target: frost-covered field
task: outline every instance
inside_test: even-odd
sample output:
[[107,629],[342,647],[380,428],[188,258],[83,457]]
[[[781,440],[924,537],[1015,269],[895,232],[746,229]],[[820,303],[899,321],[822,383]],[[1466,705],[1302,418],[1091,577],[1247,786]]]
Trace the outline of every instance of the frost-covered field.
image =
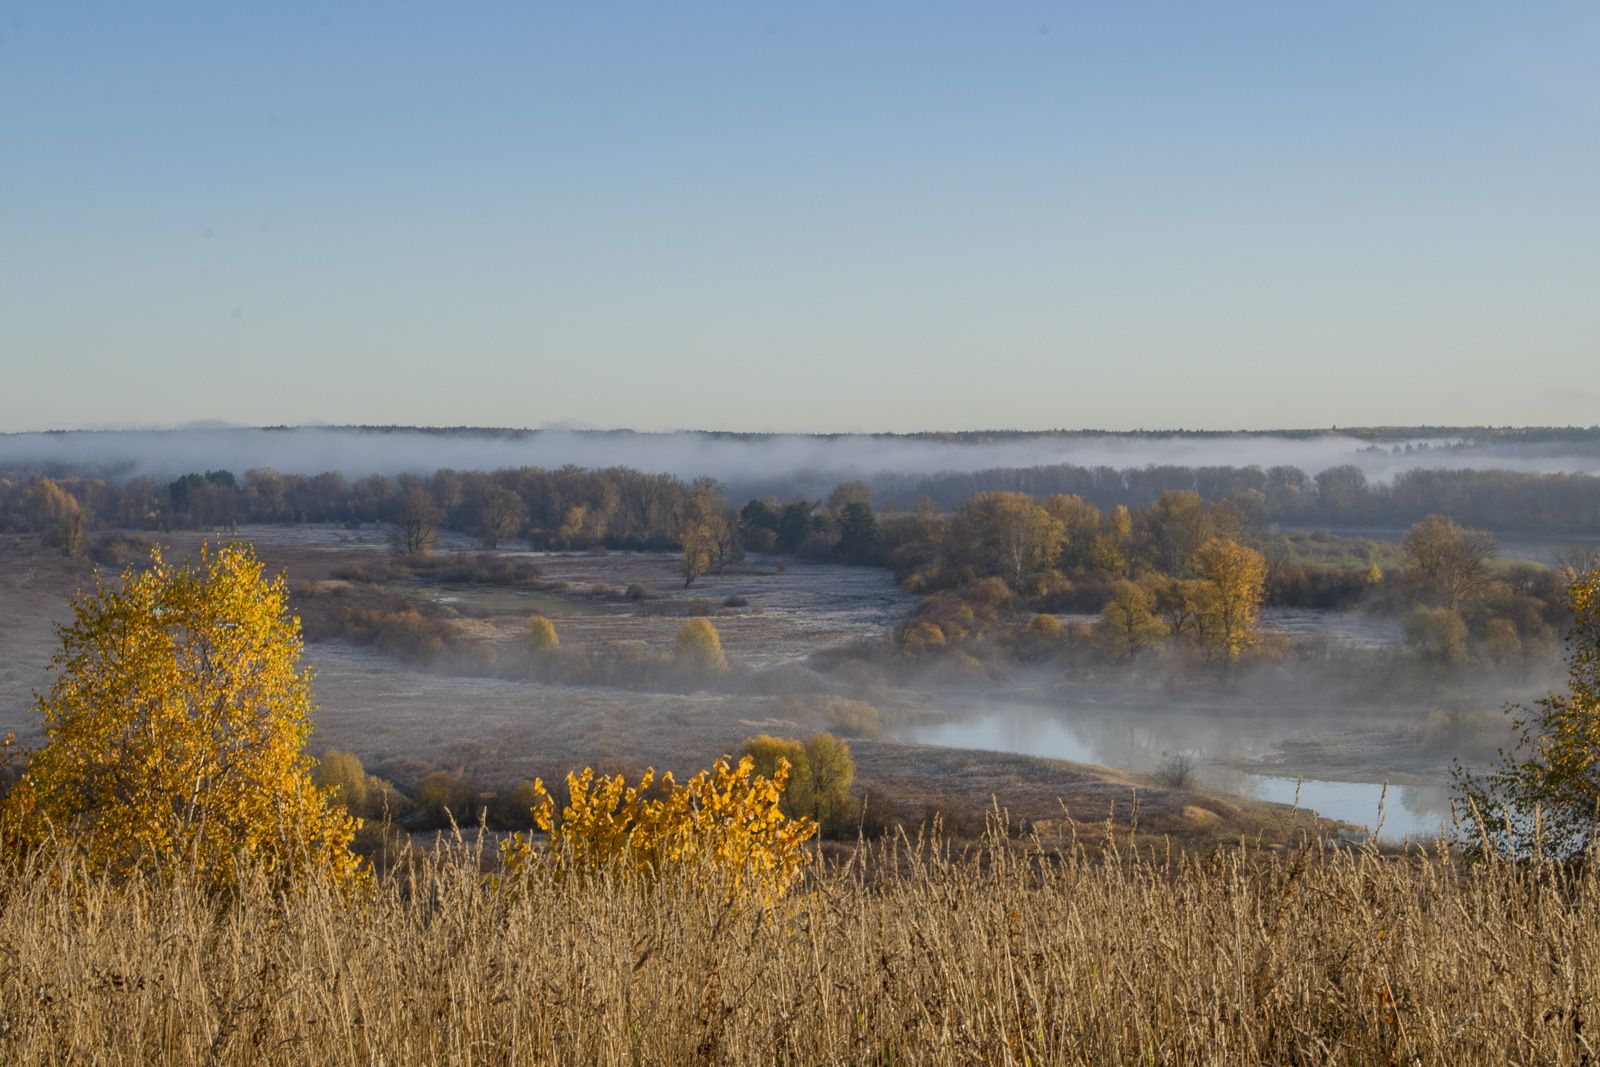
[[[1200,781],[1213,789],[1279,799],[1283,779],[1364,784],[1363,790],[1312,790],[1328,804],[1349,804],[1323,814],[1370,823],[1369,793],[1388,780],[1436,795],[1449,755],[1396,743],[1428,728],[1433,709],[1425,704],[1378,709],[1329,706],[1318,694],[1296,693],[1265,701],[1258,696],[1131,691],[1108,679],[1090,685],[1066,678],[872,681],[867,672],[810,670],[808,659],[819,650],[881,642],[916,602],[883,570],[752,557],[728,574],[703,576],[685,590],[672,554],[620,552],[506,553],[531,562],[551,588],[535,590],[403,580],[384,587],[390,595],[442,604],[513,657],[529,616],[539,612],[554,621],[564,652],[624,652],[665,661],[679,629],[692,614],[710,614],[735,669],[735,681],[692,694],[679,685],[557,685],[517,676],[423,669],[369,648],[329,639],[307,645],[319,705],[313,748],[350,748],[377,771],[403,779],[440,766],[493,784],[588,764],[695,769],[758,732],[798,736],[829,728],[825,704],[837,695],[866,699],[886,710],[889,738],[855,742],[865,783],[906,792],[963,796],[979,805],[1012,796],[1049,807],[1052,790],[1085,796],[1089,783],[1134,780],[1068,769],[1060,760],[1149,774],[1174,752],[1197,754],[1204,766]],[[70,593],[92,581],[89,569],[10,541],[0,546],[0,730],[14,730],[26,744],[40,739],[29,695],[49,682],[44,668],[55,646],[52,624],[65,619]],[[388,548],[382,530],[319,526],[241,528],[233,536],[253,542],[270,569],[284,569],[293,582],[324,581],[352,562],[381,562]],[[1297,641],[1366,650],[1398,642],[1395,620],[1361,614],[1272,609],[1262,624]],[[194,551],[202,537],[179,533],[166,538],[171,552]],[[441,554],[477,553],[474,543],[455,536],[440,544]],[[1430,820],[1438,805],[1409,798]],[[1016,763],[998,753],[1043,758]]]

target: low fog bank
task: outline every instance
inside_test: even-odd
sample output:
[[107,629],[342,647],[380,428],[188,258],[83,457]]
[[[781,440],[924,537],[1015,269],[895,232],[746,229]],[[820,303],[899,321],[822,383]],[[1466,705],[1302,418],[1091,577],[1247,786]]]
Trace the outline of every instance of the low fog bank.
[[199,469],[227,469],[239,473],[258,466],[305,476],[335,469],[348,477],[523,467],[627,467],[689,479],[707,474],[732,487],[767,487],[786,482],[791,491],[813,493],[842,481],[881,474],[918,475],[1066,465],[1123,469],[1162,466],[1210,467],[1294,466],[1311,474],[1350,463],[1377,481],[1411,468],[1498,469],[1535,473],[1600,473],[1600,433],[1555,434],[1546,438],[1386,437],[1380,442],[1340,433],[1136,434],[1064,433],[921,436],[831,435],[737,435],[696,432],[650,433],[562,430],[511,431],[330,428],[262,429],[197,428],[174,430],[75,431],[0,435],[0,467],[71,471],[92,470],[118,477],[172,478]]
[[1198,788],[1283,803],[1294,803],[1356,826],[1374,826],[1382,801],[1385,838],[1432,836],[1449,816],[1455,762],[1479,771],[1492,769],[1517,740],[1507,705],[1527,706],[1565,683],[1557,656],[1519,669],[1471,667],[1445,672],[1418,663],[1397,646],[1360,647],[1340,640],[1334,619],[1321,640],[1305,637],[1286,661],[1244,669],[1222,682],[1174,662],[1104,672],[1092,681],[1051,670],[1018,670],[985,686],[952,683],[938,671],[902,680],[899,695],[917,694],[910,706],[887,705],[888,733],[899,740],[918,744],[1102,765],[1151,775],[1167,788]]

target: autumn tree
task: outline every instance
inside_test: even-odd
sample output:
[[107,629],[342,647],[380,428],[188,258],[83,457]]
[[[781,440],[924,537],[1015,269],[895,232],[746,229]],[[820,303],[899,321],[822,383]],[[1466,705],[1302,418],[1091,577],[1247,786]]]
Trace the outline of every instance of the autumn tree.
[[287,499],[285,478],[273,468],[254,468],[246,471],[245,478],[247,495],[251,498],[258,519],[270,522],[280,521],[285,516]]
[[430,551],[435,542],[443,515],[431,496],[423,489],[411,489],[394,504],[391,541],[396,550],[407,555],[423,555]]
[[1488,562],[1498,550],[1494,537],[1485,531],[1464,529],[1451,519],[1440,515],[1431,515],[1412,526],[1403,544],[1411,567],[1436,593],[1444,607],[1453,611],[1483,590],[1488,581]]
[[1094,565],[1096,538],[1102,534],[1102,514],[1093,504],[1076,495],[1057,494],[1046,499],[1044,507],[1061,526],[1062,540],[1059,565],[1063,570],[1071,570]]
[[1321,511],[1328,519],[1348,522],[1361,518],[1363,505],[1370,494],[1370,488],[1364,472],[1354,464],[1346,464],[1324,469],[1315,476],[1316,493]]
[[813,818],[826,829],[835,829],[849,808],[848,795],[854,780],[854,765],[848,743],[831,734],[819,733],[804,741],[763,735],[746,739],[741,754],[753,761],[756,773],[771,778],[777,774],[780,762],[787,761],[789,777],[781,802],[783,812],[791,818]]
[[313,783],[327,795],[329,801],[340,804],[352,815],[368,818],[384,819],[398,795],[389,783],[366,772],[359,758],[349,751],[331,749],[323,753],[311,772]]
[[368,781],[363,765],[355,754],[343,750],[331,749],[323,753],[312,771],[312,781],[320,789],[324,791],[330,801],[342,804],[352,813],[365,812],[368,796]]
[[1087,564],[1092,568],[1112,575],[1124,575],[1128,572],[1133,543],[1133,523],[1130,511],[1125,505],[1118,504],[1106,517],[1102,529],[1091,539]]
[[1202,579],[1182,579],[1147,574],[1138,584],[1153,594],[1156,612],[1170,635],[1187,637],[1203,644],[1206,607],[1209,592],[1207,583]]
[[1144,556],[1161,572],[1176,576],[1186,574],[1201,545],[1213,538],[1231,539],[1239,535],[1240,524],[1238,515],[1226,507],[1206,502],[1196,491],[1185,490],[1164,493],[1140,517],[1139,540]]
[[101,587],[75,601],[72,621],[61,630],[62,649],[54,660],[52,690],[37,701],[48,740],[30,759],[22,779],[6,798],[6,823],[26,845],[71,841],[95,868],[116,875],[185,871],[214,886],[230,885],[245,864],[287,883],[321,876],[349,886],[363,877],[349,845],[358,825],[311,778],[314,762],[303,748],[311,729],[310,671],[299,666],[302,644],[298,620],[288,614],[285,578],[266,580],[250,546],[235,544],[213,551],[202,549],[198,567],[170,565],[155,551],[147,570],[125,572],[120,589]]
[[1570,858],[1591,849],[1600,831],[1600,568],[1575,576],[1567,592],[1574,623],[1567,636],[1568,691],[1537,700],[1532,710],[1513,705],[1507,709],[1520,736],[1514,750],[1503,756],[1501,766],[1484,777],[1457,766],[1454,773],[1468,817],[1467,844],[1521,856],[1536,852]]
[[810,766],[804,741],[793,738],[783,738],[765,734],[747,738],[739,755],[752,761],[755,773],[770,779],[776,775],[781,764],[787,766],[787,778],[780,802],[781,809],[787,817],[814,816],[816,804]]
[[484,547],[491,549],[498,548],[500,544],[515,537],[527,520],[527,507],[519,495],[505,488],[495,487],[484,493],[477,505],[477,523],[480,539]]
[[1201,607],[1203,642],[1214,658],[1231,664],[1256,640],[1255,626],[1264,595],[1267,565],[1261,554],[1232,540],[1214,538],[1201,545],[1191,563],[1205,585]]
[[684,588],[688,587],[698,578],[710,571],[716,550],[716,537],[708,524],[696,521],[692,521],[684,526],[680,534],[682,546],[682,556],[679,569],[684,579]]
[[42,541],[46,546],[56,548],[65,555],[76,556],[83,550],[88,521],[78,500],[49,478],[41,478],[29,486],[24,495],[25,508],[34,526],[41,531]]
[[959,509],[952,523],[949,536],[952,561],[968,568],[978,575],[993,575],[1004,579],[1013,589],[1021,590],[1030,577],[1055,566],[1062,548],[1063,526],[1046,508],[1026,494],[1011,492],[987,492],[979,494]]
[[697,578],[742,557],[743,545],[739,535],[739,515],[728,508],[721,492],[713,480],[699,479],[684,503],[678,522],[680,543],[684,551],[680,568],[686,588]]
[[568,508],[557,531],[557,540],[567,548],[582,547],[599,543],[605,538],[607,525],[604,510],[578,503]]
[[1114,583],[1111,599],[1103,610],[1097,634],[1113,659],[1131,659],[1147,648],[1157,644],[1168,634],[1168,627],[1156,613],[1156,596],[1149,588],[1124,579]]
[[848,743],[830,733],[819,733],[806,740],[805,747],[811,777],[816,821],[830,832],[836,831],[850,810],[849,792],[854,780],[855,769]]

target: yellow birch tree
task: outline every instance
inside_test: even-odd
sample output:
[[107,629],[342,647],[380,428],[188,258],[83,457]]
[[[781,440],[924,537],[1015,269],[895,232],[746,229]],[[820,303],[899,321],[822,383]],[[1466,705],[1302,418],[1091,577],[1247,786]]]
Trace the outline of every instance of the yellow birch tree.
[[282,884],[321,877],[349,887],[366,877],[349,845],[359,824],[310,779],[315,762],[305,751],[311,709],[310,671],[299,666],[302,643],[298,620],[287,611],[288,588],[282,575],[267,581],[250,545],[232,544],[214,551],[202,548],[198,567],[169,565],[156,550],[147,570],[125,572],[120,589],[99,586],[73,603],[73,620],[61,629],[62,649],[51,664],[55,679],[48,695],[37,699],[47,738],[6,800],[6,825],[24,847],[53,843],[80,848],[92,868],[119,877],[142,872],[189,873],[215,887],[230,885],[246,863]]
[[1228,663],[1235,662],[1256,639],[1255,625],[1264,595],[1267,565],[1260,553],[1229,539],[1212,538],[1200,546],[1191,564],[1204,583],[1201,605],[1203,642],[1211,656]]

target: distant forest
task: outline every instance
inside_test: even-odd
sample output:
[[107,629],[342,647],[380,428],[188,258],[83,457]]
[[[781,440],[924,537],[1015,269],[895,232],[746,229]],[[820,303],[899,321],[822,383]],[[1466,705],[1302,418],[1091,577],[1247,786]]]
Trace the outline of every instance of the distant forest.
[[1231,499],[1265,522],[1299,525],[1320,524],[1336,527],[1405,527],[1431,514],[1446,514],[1465,524],[1499,530],[1566,531],[1600,527],[1600,477],[1583,474],[1417,468],[1397,474],[1387,482],[1372,481],[1354,465],[1336,466],[1312,476],[1297,467],[1204,467],[1154,466],[1132,469],[1059,465],[918,477],[880,476],[870,480],[875,500],[888,507],[904,507],[924,496],[946,511],[985,491],[1018,491],[1041,497],[1057,494],[1078,495],[1101,508],[1149,506],[1167,492],[1190,490],[1209,500]]
[[[678,548],[685,516],[729,507],[726,501],[766,500],[778,506],[806,501],[788,478],[726,486],[618,467],[593,469],[570,466],[555,470],[528,467],[487,472],[439,471],[429,475],[371,476],[350,480],[334,471],[313,475],[282,474],[269,469],[200,471],[169,481],[140,477],[121,481],[97,475],[33,469],[0,469],[0,531],[16,533],[59,530],[218,528],[244,523],[395,523],[420,510],[436,525],[479,537],[487,545],[523,539],[538,547]],[[850,485],[849,497],[869,502],[878,512],[953,511],[982,492],[1013,491],[1040,497],[1075,495],[1101,509],[1148,507],[1168,492],[1191,491],[1210,501],[1226,501],[1253,523],[1339,527],[1404,527],[1436,513],[1485,529],[1568,532],[1600,530],[1600,475],[1482,470],[1412,469],[1380,483],[1348,464],[1310,475],[1298,468],[1152,466],[1130,469],[1057,465],[931,475],[880,475]]]

